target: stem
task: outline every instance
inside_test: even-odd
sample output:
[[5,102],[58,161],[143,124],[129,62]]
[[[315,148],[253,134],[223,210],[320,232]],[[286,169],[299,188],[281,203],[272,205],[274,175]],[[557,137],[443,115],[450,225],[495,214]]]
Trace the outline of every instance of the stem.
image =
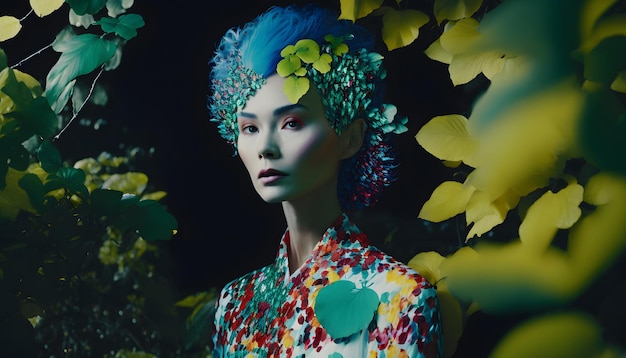
[[93,81],[90,88],[89,92],[86,97],[82,104],[80,105],[78,109],[74,109],[73,114],[69,121],[62,129],[52,140],[58,140],[63,133],[72,123],[77,117],[79,113],[88,101],[94,92],[95,86],[98,80],[102,74],[104,70],[105,64],[102,64],[99,71]]
[[32,54],[20,61],[14,65],[11,66],[12,70],[13,69],[20,66],[25,62],[35,56],[40,54],[45,50],[51,47],[52,47],[53,43],[50,43],[50,44],[46,46]]
[[31,8],[29,12],[23,17],[18,21],[22,22],[28,18],[28,16],[32,14],[34,10]]

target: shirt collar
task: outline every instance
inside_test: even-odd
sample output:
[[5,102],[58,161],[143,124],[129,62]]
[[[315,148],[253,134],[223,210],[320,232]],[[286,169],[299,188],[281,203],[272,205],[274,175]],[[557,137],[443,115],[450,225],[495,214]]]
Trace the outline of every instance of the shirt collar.
[[[324,233],[320,241],[316,244],[307,260],[303,266],[306,267],[314,258],[322,257],[335,251],[340,247],[344,249],[356,246],[368,246],[369,242],[367,238],[349,218],[345,212],[339,215]],[[276,262],[279,267],[284,265],[283,269],[286,270],[286,276],[289,277],[288,251],[290,236],[288,228],[283,235],[280,244]]]

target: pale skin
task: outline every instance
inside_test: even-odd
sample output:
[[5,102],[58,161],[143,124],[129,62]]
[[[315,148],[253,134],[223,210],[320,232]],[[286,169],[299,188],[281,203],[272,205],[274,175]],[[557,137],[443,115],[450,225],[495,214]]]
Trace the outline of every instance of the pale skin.
[[339,137],[327,121],[320,96],[314,86],[294,105],[282,90],[285,79],[273,74],[262,87],[248,101],[238,114],[239,137],[237,141],[238,153],[249,174],[254,187],[263,200],[270,203],[281,202],[290,235],[289,259],[290,273],[302,266],[326,230],[342,212],[337,195],[338,170],[341,160],[351,157],[359,150],[363,142],[365,128],[364,119],[355,120]]

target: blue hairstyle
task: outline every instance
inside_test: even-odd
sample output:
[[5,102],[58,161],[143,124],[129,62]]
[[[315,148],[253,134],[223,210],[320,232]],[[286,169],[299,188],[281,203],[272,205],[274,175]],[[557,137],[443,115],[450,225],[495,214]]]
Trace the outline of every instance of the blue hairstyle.
[[338,14],[329,9],[316,7],[310,3],[303,6],[292,5],[285,8],[276,6],[272,7],[241,28],[233,28],[227,31],[219,44],[211,61],[211,79],[226,79],[230,71],[235,52],[239,50],[242,65],[267,78],[276,72],[276,66],[282,58],[280,53],[283,48],[304,38],[311,39],[323,44],[325,35],[331,34],[337,37],[352,34],[354,38],[346,41],[352,53],[364,48],[371,51],[374,46],[375,40],[372,34],[362,27],[348,20],[338,20]]

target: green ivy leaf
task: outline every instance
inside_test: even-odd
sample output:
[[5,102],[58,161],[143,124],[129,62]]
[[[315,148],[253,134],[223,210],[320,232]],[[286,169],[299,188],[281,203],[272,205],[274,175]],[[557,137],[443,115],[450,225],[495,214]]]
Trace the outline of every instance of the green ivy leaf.
[[373,290],[367,287],[357,288],[353,282],[345,280],[340,280],[332,283],[320,290],[316,298],[314,310],[317,318],[322,326],[332,338],[336,338],[347,337],[366,328],[372,320],[379,303],[379,299],[377,293]]
[[37,152],[38,158],[43,169],[48,173],[54,173],[62,167],[62,161],[60,152],[57,149],[51,142],[46,140],[42,142]]
[[57,39],[53,46],[55,50],[62,53],[58,61],[51,69],[46,79],[46,87],[45,94],[51,107],[53,107],[57,114],[61,111],[65,103],[56,103],[68,84],[77,77],[91,72],[112,58],[116,50],[116,45],[112,42],[95,35],[87,33],[81,35],[73,36],[67,39]]
[[64,0],[67,2],[77,15],[94,14],[98,13],[101,9],[105,6],[106,0]]
[[143,27],[145,24],[143,17],[137,14],[126,14],[128,15],[123,15],[118,18],[104,17],[94,23],[100,25],[103,31],[107,33],[114,33],[127,40],[129,40],[137,36],[137,29]]

